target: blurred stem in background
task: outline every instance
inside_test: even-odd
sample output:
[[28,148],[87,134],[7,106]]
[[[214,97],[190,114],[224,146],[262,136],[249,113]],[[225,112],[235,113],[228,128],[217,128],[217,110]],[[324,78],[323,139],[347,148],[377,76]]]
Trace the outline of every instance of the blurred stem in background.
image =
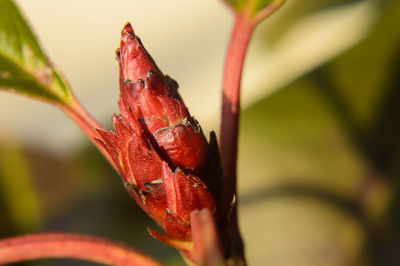
[[[398,254],[399,236],[399,176],[400,133],[398,120],[400,116],[399,77],[399,63],[400,30],[399,26],[400,1],[374,1],[375,7],[379,16],[364,40],[327,63],[259,102],[244,112],[242,154],[253,154],[252,158],[241,157],[243,166],[242,175],[251,171],[259,180],[254,178],[251,192],[243,195],[243,209],[268,201],[270,214],[265,219],[271,226],[265,234],[273,239],[265,250],[275,249],[272,243],[281,247],[265,256],[272,260],[276,257],[301,251],[295,265],[321,265],[320,254],[330,249],[323,245],[332,245],[336,250],[335,255],[323,262],[329,265],[398,265],[400,258]],[[337,221],[320,215],[317,219],[302,217],[294,212],[304,213],[306,209],[305,198],[325,205],[324,210],[334,207]],[[302,234],[313,240],[293,241],[291,247],[285,246],[291,233],[300,238]],[[328,236],[319,242],[319,237],[330,230],[340,232],[346,228],[347,232]],[[288,228],[289,233],[274,234],[281,227]],[[293,202],[287,203],[288,197],[304,203],[297,205]],[[280,202],[286,202],[287,206],[281,204],[279,212],[273,208]],[[308,210],[309,215],[319,211],[316,207]],[[244,230],[244,235],[252,234],[251,230]],[[244,227],[249,228],[250,224],[243,220]],[[278,263],[291,263],[289,258]],[[249,253],[256,246],[249,244]],[[259,193],[253,193],[258,184]],[[307,228],[306,223],[314,225]]]
[[[7,214],[8,213],[14,232],[21,234],[40,230],[43,222],[38,197],[32,179],[28,164],[23,153],[15,142],[11,141],[6,144],[0,144],[0,187],[2,198],[5,202],[5,210],[1,210],[4,216],[1,220],[6,220]],[[11,235],[13,232],[7,232]]]

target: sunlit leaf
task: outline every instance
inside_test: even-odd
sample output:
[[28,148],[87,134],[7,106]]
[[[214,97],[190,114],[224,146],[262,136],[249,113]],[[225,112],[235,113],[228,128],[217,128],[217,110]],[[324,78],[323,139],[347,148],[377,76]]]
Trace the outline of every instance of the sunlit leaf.
[[[343,10],[352,6],[355,6],[355,4],[366,3],[366,0],[333,0],[315,1],[293,0],[289,0],[285,5],[283,9],[279,11],[277,16],[275,16],[267,23],[263,27],[260,33],[270,46],[278,44],[281,39],[284,38],[285,34],[292,29],[299,23],[305,20],[309,17],[315,15],[319,16],[321,14],[326,11]],[[359,25],[359,21],[353,23]]]
[[71,93],[65,81],[55,69],[40,47],[37,40],[26,21],[12,0],[0,0],[0,89],[12,91],[24,94],[28,96],[59,103],[68,103],[71,97]]

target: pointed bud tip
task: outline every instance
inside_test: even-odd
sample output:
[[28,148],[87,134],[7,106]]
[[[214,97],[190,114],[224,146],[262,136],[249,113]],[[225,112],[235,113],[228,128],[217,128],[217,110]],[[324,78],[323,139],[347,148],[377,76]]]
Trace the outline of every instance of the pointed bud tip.
[[131,26],[130,22],[127,22],[124,27],[122,31],[121,30],[121,35],[128,35],[132,37],[135,37],[135,35],[132,25]]

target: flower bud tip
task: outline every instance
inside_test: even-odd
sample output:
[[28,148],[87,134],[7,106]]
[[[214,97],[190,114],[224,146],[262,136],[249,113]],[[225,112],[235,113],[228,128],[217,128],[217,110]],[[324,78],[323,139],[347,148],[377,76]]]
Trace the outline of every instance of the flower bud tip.
[[130,22],[127,22],[124,27],[122,31],[121,30],[121,35],[128,35],[132,37],[135,37],[135,34],[132,26]]

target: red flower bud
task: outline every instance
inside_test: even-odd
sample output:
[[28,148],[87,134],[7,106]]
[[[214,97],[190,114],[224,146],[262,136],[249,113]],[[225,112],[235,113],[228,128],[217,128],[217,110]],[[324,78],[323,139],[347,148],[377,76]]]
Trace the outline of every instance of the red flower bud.
[[121,45],[117,52],[120,70],[120,97],[119,104],[121,116],[113,116],[113,123],[116,133],[98,130],[101,137],[99,141],[107,150],[119,168],[119,173],[128,191],[136,201],[165,231],[169,238],[179,240],[191,240],[190,219],[190,214],[193,210],[207,208],[215,211],[214,199],[201,176],[208,173],[207,166],[208,143],[197,121],[191,117],[189,113],[177,91],[178,84],[167,76],[163,75],[143,46],[140,40],[134,33],[130,24],[126,24],[122,32]]
[[127,24],[122,31],[122,37],[121,46],[117,53],[117,58],[120,64],[120,84],[121,90],[120,103],[121,115],[126,116],[127,109],[132,110],[135,117],[140,123],[148,137],[164,156],[167,161],[174,167],[179,167],[195,172],[201,167],[207,154],[207,142],[197,122],[190,115],[177,91],[178,84],[167,76],[163,75],[142,45],[140,40],[134,33],[130,24]]

